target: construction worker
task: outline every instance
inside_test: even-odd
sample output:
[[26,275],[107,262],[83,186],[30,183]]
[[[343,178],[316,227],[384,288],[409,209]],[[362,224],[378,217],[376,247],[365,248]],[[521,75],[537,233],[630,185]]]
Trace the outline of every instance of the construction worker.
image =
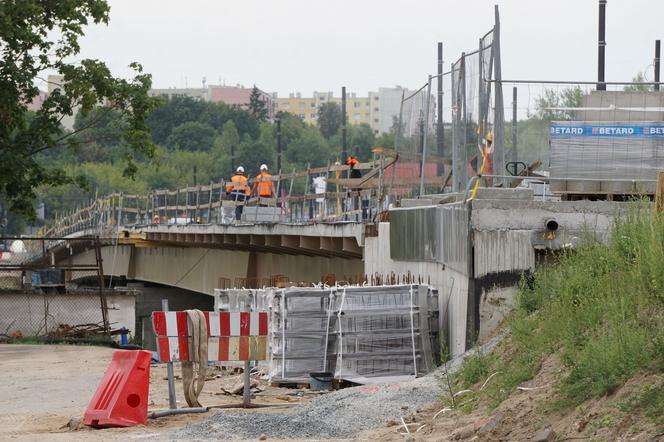
[[[362,177],[361,171],[357,167],[359,164],[359,160],[355,157],[353,155],[349,155],[345,163],[350,168],[349,173],[349,178],[354,179]],[[353,210],[357,210],[359,207],[359,197],[355,197],[350,195],[350,191],[359,191],[360,189],[351,187],[349,190],[349,202]]]
[[362,175],[360,170],[355,167],[359,164],[359,160],[355,157],[353,155],[349,155],[346,161],[346,166],[347,164],[350,168],[349,178],[361,178]]
[[[260,166],[260,173],[256,176],[253,191],[255,195],[261,198],[272,198],[277,194],[274,187],[274,183],[272,180],[272,175],[268,171],[268,167],[265,163]],[[260,206],[266,207],[268,204],[260,204]]]
[[[484,166],[482,173],[484,175],[493,175],[493,165],[492,161],[493,149],[493,134],[490,130],[487,134],[484,145],[482,151],[482,162]],[[485,178],[487,186],[492,186],[493,177],[487,176]]]
[[251,191],[249,186],[247,177],[244,174],[245,170],[241,165],[236,169],[236,173],[231,178],[226,187],[226,192],[230,197],[231,200],[235,201],[236,205],[235,211],[236,219],[240,221],[243,210],[244,202]]

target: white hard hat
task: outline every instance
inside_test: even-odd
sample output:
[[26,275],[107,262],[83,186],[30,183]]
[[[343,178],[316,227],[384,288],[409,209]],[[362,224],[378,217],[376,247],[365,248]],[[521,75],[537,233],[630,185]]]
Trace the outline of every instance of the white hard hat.
[[236,172],[240,173],[244,173],[245,171],[243,167],[242,166],[238,166],[240,167],[237,167]]
[[260,170],[263,171],[265,170],[266,171],[268,170],[268,166],[266,164],[262,164],[260,167]]

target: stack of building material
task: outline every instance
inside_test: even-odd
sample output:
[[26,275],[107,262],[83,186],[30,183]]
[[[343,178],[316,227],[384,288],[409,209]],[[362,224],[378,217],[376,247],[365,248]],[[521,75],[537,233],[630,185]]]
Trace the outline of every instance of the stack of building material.
[[272,379],[288,381],[293,380],[306,380],[311,372],[333,372],[336,357],[331,350],[334,346],[336,337],[333,332],[337,317],[331,312],[337,288],[293,288],[276,290],[273,299],[271,321],[271,345],[270,374]]
[[424,374],[430,371],[438,357],[438,321],[437,294],[427,286],[410,285],[388,286],[312,288],[299,288],[275,290],[272,300],[271,360],[270,375],[273,380],[286,382],[306,380],[310,372],[332,372],[336,378],[360,383],[381,382]]
[[611,122],[572,121],[570,122],[554,122],[551,126],[550,178],[552,191],[571,193],[625,193],[630,194],[643,193],[650,194],[654,193],[658,173],[664,166],[664,124],[660,122],[615,121]]
[[431,292],[427,286],[407,285],[403,286],[390,286],[341,288],[334,300],[334,313],[337,317],[334,342],[336,359],[335,377],[359,383],[366,383],[377,380],[383,381],[426,374],[433,368],[435,359],[434,349],[440,347],[435,344],[437,332],[431,330],[430,326],[437,323],[437,316],[430,319],[429,300]]

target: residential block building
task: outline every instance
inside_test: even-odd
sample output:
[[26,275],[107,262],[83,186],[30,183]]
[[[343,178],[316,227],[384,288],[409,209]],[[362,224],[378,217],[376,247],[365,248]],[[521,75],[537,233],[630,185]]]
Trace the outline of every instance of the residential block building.
[[[398,86],[394,88],[381,88],[376,92],[370,92],[365,96],[359,96],[355,93],[349,93],[346,97],[346,108],[347,120],[349,124],[358,125],[363,123],[368,125],[378,134],[389,132],[393,127],[395,118],[398,118],[402,96],[407,96],[413,92]],[[274,108],[275,113],[280,111],[293,113],[301,118],[305,123],[316,124],[318,107],[322,104],[328,102],[333,102],[341,105],[341,97],[334,96],[333,92],[322,92],[314,91],[311,97],[304,97],[299,93],[292,93],[287,97],[279,98],[277,94],[273,94]],[[432,111],[430,121],[433,121],[434,115]],[[432,110],[436,107],[432,99]]]
[[[253,88],[249,88],[239,85],[234,86],[218,85],[207,85],[206,87],[198,88],[172,88],[152,89],[148,92],[150,96],[165,96],[170,98],[176,96],[185,96],[215,103],[222,102],[230,106],[238,106],[244,109],[249,107],[251,93]],[[271,95],[259,90],[262,99],[266,104],[268,111],[268,118],[272,119],[274,110],[273,99]]]

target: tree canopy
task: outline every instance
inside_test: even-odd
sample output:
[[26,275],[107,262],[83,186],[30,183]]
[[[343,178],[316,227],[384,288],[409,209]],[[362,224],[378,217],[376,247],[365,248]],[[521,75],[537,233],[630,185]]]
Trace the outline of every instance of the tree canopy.
[[[114,77],[102,61],[84,58],[74,64],[68,61],[80,53],[79,40],[84,34],[84,27],[90,23],[107,24],[109,19],[109,6],[105,0],[73,0],[48,2],[36,0],[7,0],[0,3],[0,151],[3,161],[3,172],[0,176],[0,190],[9,204],[12,211],[31,217],[34,213],[33,202],[37,195],[35,190],[44,185],[58,185],[75,182],[83,184],[82,175],[74,176],[64,168],[40,160],[40,153],[74,144],[75,137],[97,125],[103,118],[103,111],[73,132],[68,132],[60,125],[64,116],[72,116],[78,108],[84,117],[97,106],[104,104],[120,113],[122,120],[119,144],[128,148],[123,151],[124,176],[135,175],[134,154],[152,156],[154,149],[146,119],[158,102],[147,95],[152,81],[137,62],[130,64],[135,76],[128,80]],[[43,72],[54,72],[63,76],[62,82],[44,102],[40,110],[34,113],[28,112],[27,105],[39,92],[35,84]]]
[[249,106],[249,111],[252,116],[257,120],[262,122],[266,120],[268,116],[268,111],[267,104],[261,95],[261,91],[254,85],[251,92]]
[[341,108],[337,103],[331,102],[320,104],[317,111],[317,121],[321,134],[328,139],[338,132],[342,122],[342,117]]

